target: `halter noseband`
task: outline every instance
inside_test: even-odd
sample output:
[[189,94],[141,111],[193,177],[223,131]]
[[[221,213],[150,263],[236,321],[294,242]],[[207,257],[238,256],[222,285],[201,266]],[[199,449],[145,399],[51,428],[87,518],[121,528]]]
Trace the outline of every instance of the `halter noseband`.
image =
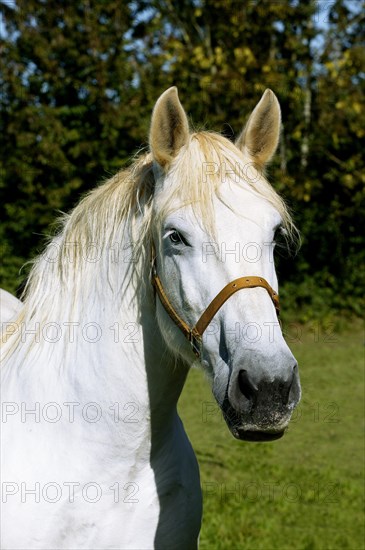
[[238,278],[229,283],[218,293],[205,310],[193,328],[190,328],[182,318],[178,314],[170,303],[164,290],[156,268],[156,258],[154,248],[152,245],[152,283],[165,310],[173,321],[189,341],[192,347],[194,353],[199,359],[203,334],[213,318],[222,306],[233,294],[242,289],[260,287],[264,288],[268,293],[274,305],[278,317],[280,311],[279,296],[264,278],[256,276]]

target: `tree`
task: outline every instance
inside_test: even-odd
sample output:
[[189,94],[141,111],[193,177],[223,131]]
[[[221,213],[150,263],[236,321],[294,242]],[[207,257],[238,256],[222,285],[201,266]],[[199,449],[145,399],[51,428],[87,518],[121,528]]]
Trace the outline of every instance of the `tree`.
[[38,240],[31,232],[46,232],[58,209],[66,210],[78,200],[80,194],[104,175],[117,169],[146,142],[151,110],[158,96],[170,85],[177,85],[185,107],[194,124],[203,125],[232,137],[240,132],[249,114],[266,87],[272,88],[279,97],[283,115],[282,137],[279,153],[269,170],[269,179],[288,200],[303,236],[303,247],[296,261],[279,258],[279,275],[286,283],[282,289],[283,298],[294,307],[305,305],[310,316],[331,307],[359,309],[359,298],[362,291],[360,265],[364,260],[362,228],[364,187],[363,162],[364,67],[363,28],[364,1],[338,0],[331,2],[287,0],[176,0],[136,0],[132,2],[104,1],[54,2],[50,0],[18,0],[16,9],[3,6],[6,33],[3,48],[2,135],[7,137],[1,155],[1,208],[5,221],[0,226],[0,237],[4,247],[3,285],[14,291],[17,270],[24,261],[33,255]]
[[0,237],[2,242],[4,263],[1,269],[4,286],[14,291],[19,279],[18,270],[25,260],[33,255],[40,239],[33,234],[45,232],[59,210],[68,210],[77,200],[80,194],[108,173],[116,171],[129,155],[145,138],[137,121],[139,116],[140,100],[133,84],[133,71],[126,34],[131,22],[131,15],[126,6],[117,1],[81,2],[68,2],[33,0],[17,0],[16,6],[1,4],[5,33],[2,50],[1,134],[4,138],[1,150],[1,170],[0,199],[2,220]]

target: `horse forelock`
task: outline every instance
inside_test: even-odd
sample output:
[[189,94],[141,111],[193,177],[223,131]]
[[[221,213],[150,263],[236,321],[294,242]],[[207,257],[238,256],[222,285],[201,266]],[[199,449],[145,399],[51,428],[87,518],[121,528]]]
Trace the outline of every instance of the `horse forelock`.
[[[248,154],[239,150],[231,141],[217,133],[206,131],[200,131],[190,134],[188,143],[184,145],[170,166],[167,176],[172,184],[164,188],[157,213],[157,220],[161,223],[171,211],[182,206],[191,205],[198,221],[211,235],[215,235],[215,214],[213,200],[215,196],[221,197],[222,186],[228,185],[228,181],[247,186],[273,206],[280,214],[289,242],[294,241],[297,237],[297,232],[286,204],[266,179],[265,174],[255,164]],[[237,205],[226,204],[233,210],[237,209]]]

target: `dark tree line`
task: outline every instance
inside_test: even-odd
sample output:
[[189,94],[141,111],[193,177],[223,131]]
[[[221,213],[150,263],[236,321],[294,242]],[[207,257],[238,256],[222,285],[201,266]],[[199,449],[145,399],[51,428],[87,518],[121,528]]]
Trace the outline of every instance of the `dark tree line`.
[[140,147],[146,145],[151,110],[159,94],[170,85],[177,85],[184,105],[195,125],[223,132],[229,136],[239,132],[248,114],[266,87],[272,88],[279,98],[283,113],[283,125],[280,149],[270,169],[270,181],[287,198],[302,234],[303,246],[297,259],[279,258],[278,270],[283,282],[282,293],[288,307],[304,306],[308,316],[346,308],[361,314],[361,299],[364,288],[364,173],[363,169],[365,97],[364,8],[363,0],[306,1],[162,0],[109,1],[18,0],[0,3],[2,18],[1,61],[1,109],[0,198],[1,286],[15,292],[27,270],[19,274],[20,267],[42,248],[43,236],[52,232],[52,224],[58,212],[67,210],[77,202],[82,193],[123,166]]

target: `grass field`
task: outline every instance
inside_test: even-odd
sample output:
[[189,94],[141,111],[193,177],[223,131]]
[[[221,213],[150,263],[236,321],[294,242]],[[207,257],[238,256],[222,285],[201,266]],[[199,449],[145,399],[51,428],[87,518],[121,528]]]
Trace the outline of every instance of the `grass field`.
[[359,550],[364,548],[364,338],[363,329],[358,322],[353,322],[345,332],[338,333],[315,326],[288,329],[287,340],[299,363],[303,394],[302,399],[288,431],[282,439],[272,443],[246,443],[235,440],[230,434],[216,406],[208,384],[201,372],[192,369],[180,401],[179,410],[199,461],[204,503],[203,525],[200,540],[202,549],[237,550],[270,549],[340,550],[344,549]]

